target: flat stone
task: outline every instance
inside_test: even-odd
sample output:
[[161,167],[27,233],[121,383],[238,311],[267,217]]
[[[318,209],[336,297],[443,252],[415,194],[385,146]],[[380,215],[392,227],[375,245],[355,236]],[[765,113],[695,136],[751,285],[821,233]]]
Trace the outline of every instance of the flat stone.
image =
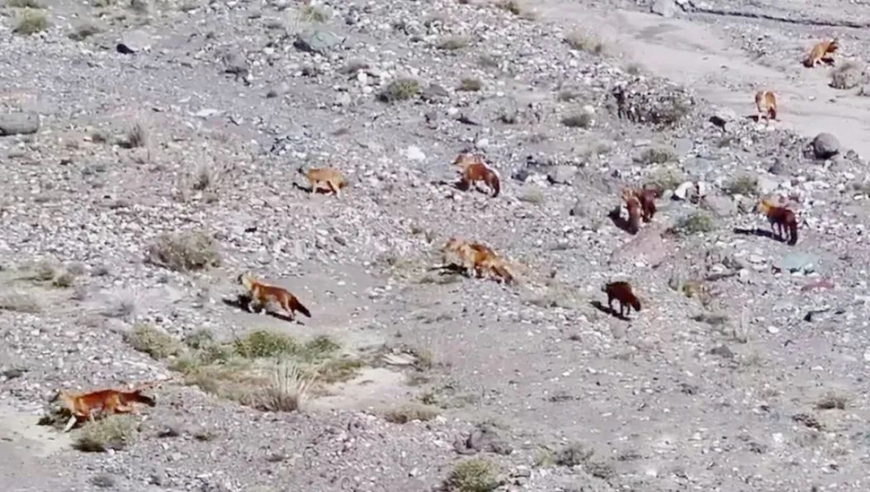
[[5,136],[31,134],[38,132],[40,124],[40,119],[38,114],[33,112],[23,112],[21,113],[9,113],[0,115],[0,136]]

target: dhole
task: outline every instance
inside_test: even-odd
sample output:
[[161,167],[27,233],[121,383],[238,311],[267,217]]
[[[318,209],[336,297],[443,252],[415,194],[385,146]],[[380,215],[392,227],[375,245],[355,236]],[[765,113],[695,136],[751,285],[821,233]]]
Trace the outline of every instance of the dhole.
[[622,193],[622,197],[628,212],[628,229],[631,234],[635,234],[639,231],[641,218],[641,203],[633,191],[629,189],[624,189]]
[[808,68],[814,68],[820,61],[829,65],[834,65],[833,54],[839,47],[837,38],[830,41],[823,41],[815,44],[808,55],[804,60],[804,66]]
[[341,198],[340,190],[347,186],[347,182],[343,175],[337,170],[330,168],[310,168],[306,171],[299,167],[299,172],[305,176],[309,181],[311,185],[311,192],[314,193],[324,184],[327,191],[332,192],[337,198]]
[[65,433],[70,430],[78,420],[83,419],[94,421],[94,411],[100,411],[104,414],[125,413],[134,410],[133,403],[142,403],[152,407],[156,405],[155,400],[140,393],[144,388],[126,391],[122,390],[106,389],[76,394],[61,389],[55,398],[70,412],[71,418],[64,430]]
[[619,315],[623,317],[630,313],[632,308],[637,312],[641,311],[641,305],[638,299],[634,294],[629,283],[624,281],[618,281],[606,284],[601,290],[607,294],[608,300],[608,306],[612,312],[615,312],[612,305],[613,300],[617,300],[620,304],[620,308]]
[[761,199],[758,204],[758,211],[766,215],[777,238],[785,239],[782,234],[786,230],[788,231],[787,238],[789,245],[795,245],[798,239],[797,228],[797,221],[794,212],[784,207],[776,206],[772,201],[765,199]]
[[455,160],[453,164],[459,167],[461,176],[459,184],[461,189],[466,190],[471,186],[476,186],[477,183],[483,181],[492,191],[492,197],[497,197],[500,192],[500,180],[498,172],[486,164],[482,156],[466,152],[462,152]]
[[485,271],[503,279],[507,284],[514,283],[514,278],[502,259],[497,256],[491,249],[481,244],[468,242],[452,236],[442,249],[445,263],[457,265],[465,269],[469,276],[481,277]]
[[251,307],[254,303],[259,307],[265,306],[270,300],[275,302],[288,313],[291,319],[295,319],[296,310],[311,319],[310,311],[303,305],[298,300],[293,294],[280,287],[265,284],[254,279],[247,273],[242,273],[238,278],[238,282],[246,288],[250,296],[246,309],[251,312]]
[[755,102],[758,116],[756,121],[761,122],[762,116],[766,120],[766,124],[769,125],[770,120],[776,120],[777,114],[777,106],[775,94],[770,91],[763,90],[757,92],[755,96]]
[[655,199],[661,197],[661,191],[657,189],[644,187],[638,190],[634,190],[633,193],[640,204],[643,222],[647,223],[651,221],[656,211]]

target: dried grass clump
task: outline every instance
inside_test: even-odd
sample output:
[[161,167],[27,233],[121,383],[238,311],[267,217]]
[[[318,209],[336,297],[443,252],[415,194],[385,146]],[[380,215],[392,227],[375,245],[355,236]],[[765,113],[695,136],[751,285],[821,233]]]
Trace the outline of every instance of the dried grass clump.
[[161,235],[149,248],[147,260],[153,264],[167,268],[174,271],[194,271],[220,265],[221,260],[216,241],[211,237],[200,231]]

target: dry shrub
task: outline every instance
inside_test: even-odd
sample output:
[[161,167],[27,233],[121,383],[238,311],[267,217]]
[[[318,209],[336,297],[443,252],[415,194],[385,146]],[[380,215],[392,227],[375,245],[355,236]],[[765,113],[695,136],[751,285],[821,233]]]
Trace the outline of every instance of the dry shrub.
[[162,359],[172,356],[179,355],[182,351],[182,346],[174,337],[149,325],[138,325],[125,334],[125,340],[136,350],[147,354],[156,359]]
[[565,36],[564,40],[572,49],[598,55],[604,54],[605,50],[605,46],[603,42],[596,37],[583,30],[577,29]]
[[439,415],[439,410],[430,406],[419,404],[408,404],[389,410],[384,413],[384,418],[389,422],[399,424],[405,424],[414,421],[428,421],[433,419]]
[[13,30],[14,33],[27,36],[41,32],[45,30],[49,27],[49,23],[45,14],[40,11],[34,10],[27,8],[19,16],[18,22],[16,26]]
[[446,492],[492,492],[500,486],[499,473],[497,466],[490,462],[482,458],[475,458],[458,463],[443,484],[443,490]]
[[221,260],[216,241],[211,237],[200,231],[161,235],[149,248],[147,260],[153,264],[167,268],[174,271],[194,271],[220,265]]
[[109,450],[120,450],[135,441],[137,435],[135,423],[131,416],[123,415],[112,415],[97,421],[86,423],[75,441],[75,446],[78,450],[86,452],[105,452]]

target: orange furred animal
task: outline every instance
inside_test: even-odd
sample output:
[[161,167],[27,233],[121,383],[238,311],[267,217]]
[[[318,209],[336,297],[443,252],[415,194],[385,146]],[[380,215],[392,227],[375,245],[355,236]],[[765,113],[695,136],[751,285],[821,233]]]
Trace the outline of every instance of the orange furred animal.
[[[766,215],[771,225],[774,234],[777,238],[786,239],[789,245],[795,245],[798,239],[797,222],[794,212],[785,207],[775,205],[772,201],[765,199],[761,199],[758,204],[758,211]],[[787,231],[785,236],[782,234]]]
[[815,44],[808,55],[804,60],[804,66],[808,68],[814,68],[820,61],[829,65],[834,65],[833,53],[839,48],[837,37],[829,41],[823,41]]
[[71,418],[64,431],[70,430],[78,420],[83,419],[94,421],[94,411],[100,411],[104,414],[126,413],[134,410],[133,403],[142,403],[152,407],[156,405],[155,400],[140,393],[144,388],[126,391],[122,390],[106,389],[83,393],[74,394],[61,389],[55,398],[71,413]]
[[497,197],[500,192],[500,178],[498,172],[487,165],[483,157],[480,155],[463,152],[455,159],[453,165],[460,167],[460,180],[459,185],[461,189],[466,190],[471,186],[475,186],[479,182],[484,182],[492,191],[492,197]]
[[631,234],[635,234],[639,231],[641,218],[642,208],[641,203],[635,193],[629,189],[624,189],[622,193],[622,199],[624,202],[628,212],[628,230]]
[[311,185],[311,193],[315,192],[325,185],[325,189],[333,193],[336,197],[340,198],[340,190],[347,186],[347,182],[343,175],[337,170],[330,168],[310,168],[306,171],[299,167],[299,172],[307,177]]
[[645,187],[633,192],[641,207],[642,217],[644,222],[647,223],[651,221],[656,211],[655,199],[661,197],[661,191],[658,189]]
[[299,301],[292,293],[280,287],[268,285],[254,279],[247,273],[243,273],[238,278],[238,282],[245,287],[250,297],[246,307],[249,312],[251,309],[251,305],[255,304],[260,307],[264,307],[271,301],[276,303],[289,314],[290,319],[295,319],[296,310],[311,319],[310,311],[303,305]]
[[760,123],[763,117],[766,121],[765,123],[769,125],[770,120],[776,120],[777,116],[777,106],[775,94],[771,91],[764,90],[756,92],[755,101],[757,112],[757,121]]
[[459,266],[467,271],[469,276],[473,275],[479,278],[486,272],[493,276],[502,278],[507,284],[514,283],[514,278],[503,259],[499,258],[489,247],[481,244],[465,241],[452,236],[441,250],[446,264]]
[[638,313],[641,309],[641,305],[637,297],[635,296],[629,283],[624,281],[618,281],[606,284],[601,290],[607,294],[608,300],[608,306],[612,312],[614,312],[612,304],[613,300],[617,300],[620,304],[620,308],[619,315],[624,317],[630,312],[632,308]]

